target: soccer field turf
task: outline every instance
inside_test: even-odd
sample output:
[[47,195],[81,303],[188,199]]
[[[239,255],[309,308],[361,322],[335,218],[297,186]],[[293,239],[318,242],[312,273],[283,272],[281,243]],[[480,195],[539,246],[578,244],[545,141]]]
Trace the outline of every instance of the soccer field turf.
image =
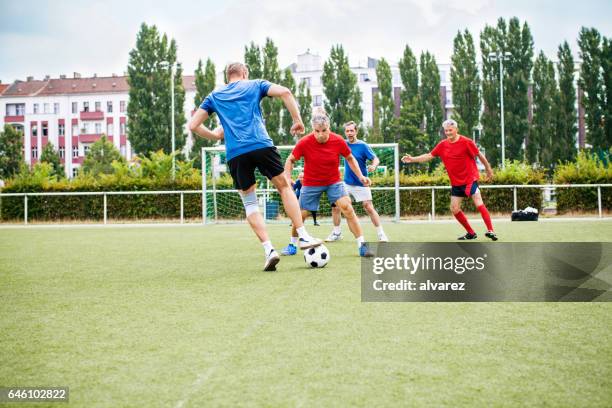
[[[262,273],[263,251],[246,224],[198,227],[54,228],[0,229],[0,386],[70,386],[70,406],[94,407],[313,406],[612,406],[612,303],[361,303],[360,298],[360,263],[355,242],[344,226],[345,240],[328,245],[333,257],[326,269],[306,269],[301,255],[282,259],[277,273]],[[497,223],[497,231],[503,241],[612,241],[612,221],[582,222]],[[386,224],[386,232],[393,241],[451,241],[462,232],[457,224]],[[278,249],[287,242],[288,226],[270,226],[272,239]],[[330,227],[308,227],[312,233],[324,239]],[[371,224],[363,224],[367,239],[375,236]]]

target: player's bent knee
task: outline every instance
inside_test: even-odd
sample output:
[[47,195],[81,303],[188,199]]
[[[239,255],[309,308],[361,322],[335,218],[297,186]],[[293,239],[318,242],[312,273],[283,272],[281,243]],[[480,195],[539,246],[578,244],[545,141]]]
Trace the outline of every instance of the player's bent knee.
[[248,216],[259,211],[259,207],[255,190],[253,190],[247,193],[240,193],[241,197],[245,210],[246,216]]

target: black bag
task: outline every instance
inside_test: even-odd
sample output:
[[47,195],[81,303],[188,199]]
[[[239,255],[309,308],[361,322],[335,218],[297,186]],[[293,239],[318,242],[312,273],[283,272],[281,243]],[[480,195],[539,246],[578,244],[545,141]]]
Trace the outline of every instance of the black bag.
[[511,216],[511,220],[514,221],[538,221],[538,215],[540,214],[533,212],[528,212],[521,210],[517,211],[513,211]]

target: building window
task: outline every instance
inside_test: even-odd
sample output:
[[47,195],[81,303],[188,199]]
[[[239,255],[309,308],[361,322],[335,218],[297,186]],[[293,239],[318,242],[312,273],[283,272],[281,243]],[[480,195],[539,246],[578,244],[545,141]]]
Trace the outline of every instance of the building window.
[[47,114],[50,113],[50,107],[49,103],[44,103],[43,106],[43,113]]
[[95,110],[96,112],[100,112],[101,110],[101,103],[100,101],[96,101],[95,104]]
[[107,126],[107,136],[112,136],[113,134],[113,125],[112,123],[108,123]]
[[369,76],[368,78],[368,73],[361,73],[360,76],[360,82],[365,82],[370,81]]
[[38,157],[38,150],[37,146],[33,146],[31,151],[32,153],[32,158],[37,159]]
[[60,106],[60,104],[58,103],[54,103],[54,114],[59,114]]
[[82,134],[89,134],[90,132],[90,124],[87,122],[85,122],[83,123]]
[[60,146],[59,149],[59,157],[62,159],[66,158],[65,157],[65,148],[64,146]]
[[76,177],[78,176],[78,172],[79,168],[77,167],[73,167],[72,172],[72,177]]
[[58,135],[61,136],[65,136],[65,124],[61,123],[58,126]]
[[108,113],[112,113],[113,109],[113,105],[112,101],[107,101],[107,111]]
[[25,104],[6,104],[6,116],[13,116],[17,115],[18,116],[24,116],[25,112]]
[[44,137],[48,137],[48,124],[45,122],[43,122],[42,125],[42,136]]
[[125,135],[125,123],[120,123],[120,133],[121,135]]
[[36,137],[38,133],[37,131],[38,127],[37,124],[33,124],[31,128],[32,136],[35,137]]
[[83,102],[83,112],[89,112],[89,102]]
[[101,123],[95,123],[95,132],[96,134],[100,134],[102,132],[101,127]]
[[33,106],[33,114],[38,114],[39,108],[39,107],[38,103],[34,103]]
[[78,146],[73,146],[72,149],[72,156],[73,158],[77,158],[79,155],[79,151]]
[[322,95],[315,95],[313,98],[313,106],[321,106],[322,104]]
[[311,87],[311,78],[309,77],[305,77],[301,79],[302,83],[305,83],[307,87]]
[[120,148],[120,152],[123,157],[126,157],[126,146],[124,145],[123,144]]
[[86,156],[89,152],[91,148],[92,147],[88,144],[84,145],[83,144],[83,148],[84,156]]
[[77,102],[72,102],[72,113],[75,114],[76,114],[78,109]]
[[120,112],[125,112],[126,108],[125,101],[120,101]]
[[78,126],[77,124],[73,124],[72,127],[72,136],[77,136],[79,134],[78,131]]

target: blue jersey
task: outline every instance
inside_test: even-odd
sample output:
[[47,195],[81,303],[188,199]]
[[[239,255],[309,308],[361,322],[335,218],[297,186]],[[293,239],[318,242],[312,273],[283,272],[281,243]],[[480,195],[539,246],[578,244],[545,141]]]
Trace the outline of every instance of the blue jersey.
[[199,106],[211,115],[214,111],[218,114],[223,128],[227,159],[228,161],[237,156],[255,150],[273,146],[273,143],[266,130],[260,107],[260,101],[267,93],[272,84],[266,80],[259,79],[255,80],[242,80],[228,84],[224,87],[210,93]]
[[[352,153],[359,165],[361,171],[364,176],[368,175],[366,164],[367,160],[373,160],[376,156],[368,144],[358,139],[355,143],[347,143]],[[345,161],[345,175],[344,180],[347,185],[358,186],[363,186],[363,185],[358,178]]]

